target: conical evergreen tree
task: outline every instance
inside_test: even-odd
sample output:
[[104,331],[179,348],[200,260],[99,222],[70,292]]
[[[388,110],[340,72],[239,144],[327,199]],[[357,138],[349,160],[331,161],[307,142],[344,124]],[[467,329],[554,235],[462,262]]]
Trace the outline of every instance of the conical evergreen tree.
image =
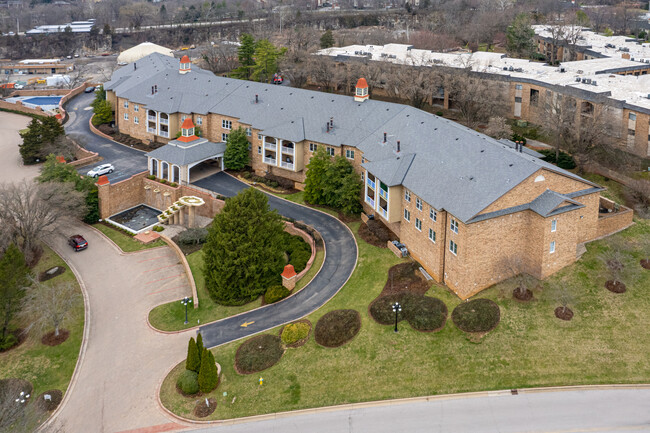
[[202,393],[208,393],[215,389],[219,381],[217,370],[215,363],[214,357],[210,351],[204,348],[201,358],[201,366],[198,377],[199,389]]
[[201,362],[199,355],[199,352],[197,348],[197,344],[193,337],[189,340],[188,347],[188,352],[186,362],[186,369],[199,373]]
[[200,362],[203,352],[204,347],[201,333],[199,332],[197,336],[196,343],[199,362],[199,367],[195,370],[198,374],[198,369],[200,366]]

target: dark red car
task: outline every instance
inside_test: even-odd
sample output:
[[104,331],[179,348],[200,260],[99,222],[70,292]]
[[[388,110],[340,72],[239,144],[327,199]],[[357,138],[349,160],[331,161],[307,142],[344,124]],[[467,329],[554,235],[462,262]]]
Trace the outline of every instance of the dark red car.
[[68,242],[71,247],[76,251],[80,251],[85,249],[88,247],[88,243],[83,237],[83,236],[77,234],[77,235],[70,236]]

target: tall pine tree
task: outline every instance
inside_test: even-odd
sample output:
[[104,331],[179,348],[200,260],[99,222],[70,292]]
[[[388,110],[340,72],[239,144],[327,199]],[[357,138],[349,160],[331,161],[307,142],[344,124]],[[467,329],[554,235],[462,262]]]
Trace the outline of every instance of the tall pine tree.
[[199,373],[201,362],[197,345],[193,337],[189,340],[188,347],[188,352],[186,362],[186,370],[190,370]]
[[231,75],[236,78],[245,79],[249,79],[251,75],[252,69],[255,64],[254,56],[255,54],[255,41],[252,35],[247,33],[243,33],[240,38],[240,45],[238,49],[238,58],[240,66],[234,70]]
[[240,170],[249,164],[249,152],[248,148],[249,144],[245,130],[241,126],[228,134],[225,153],[224,154],[224,164],[226,168],[233,170]]
[[199,390],[203,393],[208,393],[215,389],[219,383],[219,379],[214,357],[210,350],[204,349],[201,358],[201,365],[198,377]]
[[200,359],[203,352],[204,347],[201,334],[200,331],[197,335],[196,344],[198,351],[197,349],[199,359]]
[[216,215],[210,228],[207,241],[204,247],[204,271],[206,288],[215,302],[225,305],[241,305],[256,299],[266,291],[268,287],[280,283],[280,276],[285,262],[282,247],[282,235],[284,226],[278,213],[270,209],[266,195],[256,189],[250,188],[227,200],[222,211]]

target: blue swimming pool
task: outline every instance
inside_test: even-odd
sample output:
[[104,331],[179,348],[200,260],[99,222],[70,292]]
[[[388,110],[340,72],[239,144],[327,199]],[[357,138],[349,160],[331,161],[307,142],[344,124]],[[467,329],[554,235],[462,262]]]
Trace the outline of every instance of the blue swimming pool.
[[61,98],[61,96],[39,96],[25,99],[21,102],[25,103],[40,106],[58,106]]

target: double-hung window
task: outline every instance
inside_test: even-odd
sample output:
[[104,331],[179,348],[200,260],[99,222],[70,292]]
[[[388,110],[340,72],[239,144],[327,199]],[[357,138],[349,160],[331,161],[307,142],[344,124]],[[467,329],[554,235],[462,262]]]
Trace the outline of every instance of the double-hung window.
[[415,221],[415,226],[420,232],[422,228],[422,221],[418,218],[416,218]]
[[232,129],[232,121],[228,120],[222,120],[222,128],[225,129],[229,130]]
[[312,152],[316,152],[317,150],[317,144],[313,143],[309,143],[309,151]]
[[327,147],[326,150],[328,155],[332,157],[334,156],[335,152],[333,147]]
[[422,209],[422,202],[420,198],[416,198],[416,208],[421,211]]
[[411,195],[409,190],[405,190],[405,196],[404,194],[405,201],[410,202],[411,200]]
[[450,227],[451,231],[457,234],[458,232],[458,221],[453,218],[451,218],[450,223]]
[[429,232],[428,236],[431,241],[435,243],[436,241],[436,233],[433,229],[429,228]]
[[404,209],[404,219],[408,222],[410,222],[410,211],[408,209]]
[[355,153],[354,150],[346,150],[346,158],[348,159],[352,159],[353,161]]
[[437,220],[437,211],[432,208],[430,208],[430,219],[434,222],[438,221]]
[[227,142],[228,138],[228,135],[230,134],[222,133],[222,142]]
[[551,232],[556,232],[557,226],[557,220],[552,220],[551,225]]
[[457,255],[457,244],[452,240],[450,240],[449,247],[450,252],[451,252],[455,255]]

